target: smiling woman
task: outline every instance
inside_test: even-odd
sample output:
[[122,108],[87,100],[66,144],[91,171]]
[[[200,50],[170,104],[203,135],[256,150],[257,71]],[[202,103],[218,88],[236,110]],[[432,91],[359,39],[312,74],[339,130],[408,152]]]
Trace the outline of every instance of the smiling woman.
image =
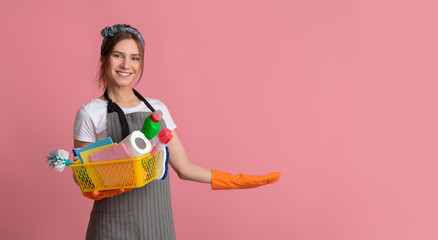
[[[174,130],[176,126],[166,106],[160,100],[144,97],[132,88],[132,83],[142,77],[144,58],[144,42],[140,33],[129,25],[119,24],[102,30],[101,34],[104,38],[101,49],[101,62],[99,76],[99,82],[104,91],[103,95],[83,105],[77,112],[74,128],[74,142],[75,148],[109,137],[115,142],[120,142],[135,130],[140,130],[148,116],[159,109],[163,114],[159,122],[160,130],[167,129],[172,131],[173,138],[168,142],[169,163],[181,179],[211,184],[212,190],[252,188],[279,181],[280,173],[273,173],[263,176],[251,176],[240,174],[236,176],[215,170],[206,169],[190,162],[186,154],[183,144]],[[95,190],[82,194],[86,197],[95,200],[91,214],[87,232],[86,239],[153,239],[172,240],[176,238],[174,227],[170,193],[169,175],[163,179],[151,182],[141,188],[99,191]]]

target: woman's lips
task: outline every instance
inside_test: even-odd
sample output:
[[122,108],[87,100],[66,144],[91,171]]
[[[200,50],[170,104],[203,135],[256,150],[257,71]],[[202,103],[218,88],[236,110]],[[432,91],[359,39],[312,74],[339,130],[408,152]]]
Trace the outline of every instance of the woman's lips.
[[123,72],[117,71],[117,74],[122,77],[129,77],[132,73]]

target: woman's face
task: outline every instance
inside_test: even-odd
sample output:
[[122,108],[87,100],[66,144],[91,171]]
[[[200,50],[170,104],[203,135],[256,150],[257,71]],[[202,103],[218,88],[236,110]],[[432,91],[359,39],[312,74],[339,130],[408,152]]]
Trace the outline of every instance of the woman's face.
[[126,39],[117,43],[114,48],[110,55],[109,59],[109,63],[107,69],[108,82],[108,86],[115,85],[121,87],[130,85],[138,76],[141,69],[141,56],[140,51],[137,44],[135,40],[131,39]]

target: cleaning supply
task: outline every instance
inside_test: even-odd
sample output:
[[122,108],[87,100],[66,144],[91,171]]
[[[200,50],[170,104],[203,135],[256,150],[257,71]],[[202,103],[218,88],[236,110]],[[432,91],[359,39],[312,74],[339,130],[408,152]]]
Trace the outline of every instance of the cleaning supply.
[[145,119],[141,132],[145,135],[148,140],[150,140],[154,137],[158,135],[160,129],[160,125],[159,122],[161,119],[163,114],[162,111],[158,110],[157,110],[154,112]]
[[151,152],[151,156],[157,154],[157,174],[156,179],[158,179],[162,180],[166,178],[168,170],[169,154],[168,148],[166,146],[173,137],[172,132],[171,130],[167,129],[163,129],[158,135],[151,140],[151,143],[153,147]]
[[120,143],[113,147],[91,154],[90,157],[91,162],[96,162],[109,161],[113,160],[130,159],[134,157],[129,153],[125,143]]
[[152,148],[151,155],[154,155],[166,147],[166,146],[173,137],[172,132],[171,130],[167,129],[163,129],[158,135],[151,140]]
[[[117,143],[113,143],[109,144],[93,148],[89,149],[85,151],[80,152],[79,155],[82,160],[83,163],[91,163],[90,155],[91,155],[98,152],[111,148],[117,145]],[[92,145],[91,144],[87,146],[87,147]]]
[[77,155],[77,156],[81,162],[82,163],[84,163],[80,154],[81,152],[85,151],[98,147],[106,145],[111,144],[113,143],[112,139],[109,137],[106,138],[87,145],[78,149],[73,149],[74,154]]
[[138,131],[134,131],[130,134],[119,143],[121,143],[125,144],[128,151],[134,158],[142,156],[148,153],[152,150],[152,146],[150,142],[142,132]]
[[231,174],[224,172],[216,170],[211,170],[212,175],[211,184],[212,190],[219,190],[238,189],[255,188],[263,185],[270,184],[278,182],[280,177],[281,173],[275,172],[262,176],[254,175],[239,174],[235,176]]
[[157,164],[156,175],[156,179],[163,180],[165,179],[168,173],[169,154],[168,148],[166,147],[157,153]]
[[47,159],[46,162],[48,162],[50,167],[59,172],[62,172],[65,168],[65,166],[70,166],[68,165],[76,164],[69,160],[69,155],[68,151],[61,149],[54,149],[47,155]]
[[[118,189],[124,189],[121,191],[128,191],[134,188],[139,188],[156,179],[157,157],[147,154],[133,159],[129,154],[124,143],[112,143],[78,153],[86,163],[82,164],[79,159],[73,163],[68,160],[69,154],[66,150],[58,149],[52,150],[47,156],[47,161],[51,167],[57,171],[63,171],[69,165],[72,169],[76,182],[86,197],[96,200],[117,195],[121,193]],[[106,151],[111,152],[116,153],[108,155],[108,157],[98,156]],[[115,157],[114,155],[124,159],[107,161],[111,157]],[[129,155],[126,157],[120,157],[119,152]],[[148,141],[143,134],[139,132],[147,142]],[[95,163],[90,162],[90,159],[94,159]],[[106,161],[100,162],[99,158]],[[116,150],[119,148],[123,150]]]

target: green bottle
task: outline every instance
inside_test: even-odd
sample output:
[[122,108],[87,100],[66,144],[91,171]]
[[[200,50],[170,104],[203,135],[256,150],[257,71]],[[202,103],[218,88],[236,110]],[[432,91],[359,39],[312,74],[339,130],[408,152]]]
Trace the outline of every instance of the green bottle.
[[145,135],[148,140],[150,140],[156,136],[158,135],[160,128],[159,120],[160,121],[162,117],[162,111],[158,110],[154,112],[145,119],[141,132]]

